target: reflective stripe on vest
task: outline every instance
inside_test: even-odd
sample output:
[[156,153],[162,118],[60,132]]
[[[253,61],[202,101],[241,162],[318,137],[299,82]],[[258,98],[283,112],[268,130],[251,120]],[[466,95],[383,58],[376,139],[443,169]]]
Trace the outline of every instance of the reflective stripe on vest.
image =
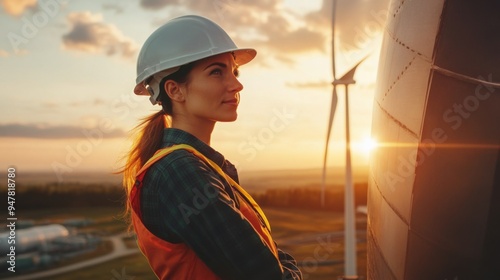
[[191,249],[182,243],[171,243],[159,238],[149,231],[144,225],[141,220],[140,201],[140,189],[147,170],[156,162],[167,155],[176,150],[184,149],[190,152],[208,164],[232,186],[240,202],[239,210],[243,216],[247,219],[258,234],[272,252],[278,258],[277,249],[270,233],[270,225],[265,215],[260,207],[248,193],[216,164],[191,146],[183,144],[179,144],[157,151],[146,163],[137,174],[135,186],[131,189],[130,198],[132,206],[132,222],[137,235],[137,242],[142,252],[148,260],[150,265],[157,276],[161,279],[202,279],[211,280],[219,279]]

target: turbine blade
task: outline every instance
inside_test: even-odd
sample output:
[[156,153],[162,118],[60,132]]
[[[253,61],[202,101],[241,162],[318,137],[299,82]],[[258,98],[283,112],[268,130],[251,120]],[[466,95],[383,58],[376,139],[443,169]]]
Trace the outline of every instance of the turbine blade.
[[336,75],[335,52],[335,24],[336,4],[337,0],[333,0],[332,7],[332,25],[331,29],[332,35],[331,41],[332,53],[332,61],[333,89],[330,114],[327,131],[326,143],[325,146],[323,162],[322,180],[321,189],[321,207],[324,208],[325,202],[326,173],[327,161],[329,143],[332,126],[337,104],[338,99],[336,89]]
[[323,165],[322,179],[321,202],[321,206],[324,207],[325,199],[326,176],[327,159],[328,151],[330,136],[332,128],[333,121],[337,105],[338,99],[337,93],[336,91],[336,87],[334,84],[331,103],[331,108],[328,125],[327,132],[325,148],[324,152]]
[[332,6],[332,36],[331,40],[332,44],[332,68],[333,78],[335,81],[336,77],[336,73],[335,54],[335,23],[336,5],[337,0],[333,0]]
[[367,56],[366,56],[362,59],[347,72],[340,78],[335,82],[338,84],[353,84],[355,83],[354,79],[354,75],[357,68],[365,59],[366,61]]

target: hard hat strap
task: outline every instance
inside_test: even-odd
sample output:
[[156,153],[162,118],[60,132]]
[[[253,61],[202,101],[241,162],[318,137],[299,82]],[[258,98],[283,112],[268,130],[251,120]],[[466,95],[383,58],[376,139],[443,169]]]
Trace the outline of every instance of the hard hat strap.
[[152,76],[151,76],[149,81],[147,83],[147,88],[151,96],[150,95],[150,100],[153,105],[158,104],[158,99],[160,91],[160,84],[162,79],[174,73],[180,69],[180,67],[176,67],[168,69],[156,73]]

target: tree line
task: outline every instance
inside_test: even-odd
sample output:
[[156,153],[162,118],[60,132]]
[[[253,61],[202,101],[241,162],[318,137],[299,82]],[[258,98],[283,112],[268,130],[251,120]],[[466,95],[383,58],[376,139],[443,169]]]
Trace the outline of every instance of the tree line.
[[[333,190],[329,190],[325,191],[325,206],[322,208],[320,199],[321,195],[321,190],[318,188],[301,188],[279,189],[269,189],[262,193],[252,194],[253,198],[257,201],[259,205],[265,207],[265,206],[291,208],[296,208],[312,210],[325,210],[343,212],[344,210],[344,192],[342,186],[338,186]],[[367,183],[358,183],[354,185],[355,191],[355,205],[358,206],[367,204]]]
[[[119,185],[107,184],[82,184],[74,183],[60,184],[55,183],[39,186],[26,186],[22,188],[17,188],[15,197],[16,201],[16,208],[21,209],[32,209],[65,208],[97,206],[102,207],[124,207],[125,195],[123,188]],[[295,188],[269,189],[263,192],[257,193],[250,193],[260,206],[267,207],[299,208],[303,209],[318,210],[322,209],[320,202],[320,189],[316,187],[308,188]],[[337,211],[341,212],[344,208],[344,195],[343,188],[340,186],[333,191],[328,189],[325,193],[325,210]],[[355,201],[356,205],[366,205],[367,199],[367,183],[359,183],[355,185]],[[2,188],[1,196],[6,198],[6,188]]]

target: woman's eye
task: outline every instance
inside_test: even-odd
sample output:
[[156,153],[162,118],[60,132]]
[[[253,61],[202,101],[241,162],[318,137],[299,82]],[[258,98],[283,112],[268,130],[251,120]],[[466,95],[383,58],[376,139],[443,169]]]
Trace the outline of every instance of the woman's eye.
[[240,75],[240,73],[238,69],[236,69],[236,71],[235,69],[233,73],[235,77],[239,77]]
[[210,74],[213,75],[222,75],[222,70],[220,69],[215,69],[211,71]]

